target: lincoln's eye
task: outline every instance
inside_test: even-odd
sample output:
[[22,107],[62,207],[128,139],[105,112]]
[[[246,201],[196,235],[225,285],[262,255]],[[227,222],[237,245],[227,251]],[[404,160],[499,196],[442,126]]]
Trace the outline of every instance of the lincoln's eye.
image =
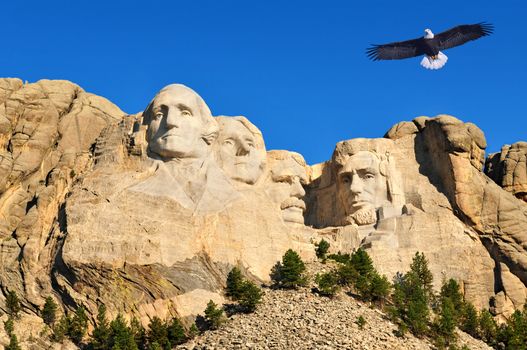
[[370,173],[368,173],[363,177],[366,179],[371,180],[369,179],[374,179],[375,177],[375,175]]
[[350,184],[351,182],[351,178],[350,180],[349,176],[344,176],[341,178],[341,182],[344,184]]

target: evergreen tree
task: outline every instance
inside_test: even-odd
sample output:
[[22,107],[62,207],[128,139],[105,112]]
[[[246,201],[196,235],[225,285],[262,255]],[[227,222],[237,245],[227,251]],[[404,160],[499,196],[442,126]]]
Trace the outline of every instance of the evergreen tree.
[[375,271],[372,275],[371,279],[370,290],[369,292],[371,300],[380,302],[379,303],[383,306],[390,293],[392,287],[386,276],[381,276]]
[[450,298],[446,297],[441,299],[440,310],[438,317],[435,322],[434,327],[436,332],[436,336],[439,338],[439,342],[442,346],[446,346],[455,344],[456,313],[454,305]]
[[18,297],[15,291],[9,291],[9,289],[6,298],[6,305],[7,313],[10,317],[14,318],[18,318],[19,313],[21,309],[20,302]]
[[240,305],[248,312],[255,312],[257,305],[261,303],[261,301],[263,294],[260,288],[252,282],[248,281],[243,281],[240,294],[238,300]]
[[319,274],[315,277],[315,281],[318,286],[318,290],[320,294],[330,297],[334,297],[341,287],[338,285],[339,277],[335,272],[327,272],[325,273]]
[[193,323],[189,330],[188,334],[188,338],[191,339],[195,338],[200,333],[198,328],[197,327],[195,323]]
[[366,251],[360,248],[352,254],[350,263],[353,266],[360,276],[369,276],[374,270],[373,262],[369,256]]
[[[110,322],[109,331],[109,346],[111,349],[130,350],[137,350],[138,348],[133,335],[124,318],[121,314],[118,314],[116,318]],[[170,349],[170,347],[167,348]]]
[[185,333],[185,330],[182,324],[179,319],[175,318],[173,318],[171,322],[168,326],[167,331],[168,338],[172,346],[178,345],[182,344],[187,341],[187,337]]
[[163,348],[159,343],[155,342],[154,342],[149,345],[148,350],[163,350]]
[[499,328],[498,335],[498,341],[504,344],[506,349],[517,350],[527,350],[527,318],[525,318],[523,313],[518,310],[514,310],[516,311],[508,318],[507,324],[503,325]]
[[358,326],[360,330],[363,330],[364,326],[366,323],[366,322],[365,318],[361,315],[360,315],[355,322]]
[[467,333],[473,337],[477,337],[478,327],[478,314],[476,309],[473,304],[467,302],[463,304],[462,310],[462,314],[458,323],[461,330]]
[[407,327],[415,335],[420,337],[425,335],[428,329],[430,313],[429,308],[429,299],[432,294],[432,286],[433,278],[431,273],[428,268],[428,264],[424,254],[416,253],[409,270],[405,275],[397,274],[394,280],[394,291],[393,295],[394,309],[391,314],[400,319],[401,329]]
[[241,294],[244,279],[243,278],[240,269],[234,266],[227,276],[226,287],[226,295],[230,297],[234,300],[238,300]]
[[10,342],[5,348],[5,350],[22,350],[18,343],[18,342],[17,338],[15,334],[11,334],[13,335],[10,335]]
[[208,303],[206,308],[204,312],[205,316],[205,320],[206,320],[208,324],[210,329],[218,329],[224,321],[224,313],[223,309],[217,307],[217,306],[211,299]]
[[51,340],[57,342],[61,342],[63,341],[65,336],[68,335],[71,323],[71,319],[68,317],[64,315],[65,316],[62,316],[60,320],[53,325],[52,329]]
[[325,241],[327,240],[322,239],[321,241],[315,244],[316,248],[316,255],[319,259],[324,260],[326,259],[326,256],[329,250],[330,246],[329,242]]
[[485,309],[483,309],[480,314],[479,319],[479,330],[478,334],[480,339],[493,347],[496,343],[497,335],[498,331],[498,327],[496,322],[493,318],[489,311]]
[[414,274],[419,282],[418,284],[423,288],[428,297],[433,296],[432,288],[433,276],[428,266],[428,261],[423,253],[416,252],[411,265],[410,266],[410,273]]
[[294,289],[298,288],[300,286],[304,286],[307,282],[307,278],[304,274],[305,270],[305,265],[298,254],[290,248],[284,255],[282,259],[282,263],[278,263],[273,270],[272,276],[271,276],[276,285],[283,288]]
[[106,317],[106,308],[104,304],[98,305],[98,311],[97,320],[92,333],[90,344],[93,350],[104,350],[109,348],[110,336],[110,330],[109,323]]
[[71,320],[70,326],[68,330],[68,334],[70,338],[75,344],[80,345],[86,333],[88,324],[88,318],[85,310],[83,306],[79,306],[76,310]]
[[56,318],[56,313],[58,306],[51,296],[49,296],[45,299],[45,303],[41,312],[41,315],[43,319],[44,323],[51,327],[55,322]]
[[440,293],[440,299],[444,299],[448,298],[453,305],[454,317],[456,321],[460,318],[464,309],[464,304],[463,295],[461,294],[459,284],[454,279],[450,279],[442,285]]
[[151,320],[148,327],[149,328],[147,336],[148,342],[151,346],[156,343],[164,349],[170,349],[170,343],[168,339],[168,332],[166,324],[160,319],[155,315]]
[[130,331],[133,337],[135,342],[139,349],[145,349],[145,346],[147,342],[146,330],[145,329],[136,317],[135,316],[131,319],[130,326]]
[[348,262],[343,264],[338,268],[337,273],[337,274],[339,278],[339,284],[343,286],[349,286],[347,287],[354,285],[357,280],[359,276],[358,272],[352,264]]
[[9,317],[8,318],[5,322],[4,320],[4,329],[6,332],[8,336],[11,336],[13,334],[14,328],[14,323],[13,318]]
[[409,297],[407,301],[407,307],[405,320],[411,332],[416,336],[421,337],[425,335],[428,331],[429,317],[430,317],[428,305],[428,299],[425,290],[421,288],[417,287],[413,292],[409,293]]

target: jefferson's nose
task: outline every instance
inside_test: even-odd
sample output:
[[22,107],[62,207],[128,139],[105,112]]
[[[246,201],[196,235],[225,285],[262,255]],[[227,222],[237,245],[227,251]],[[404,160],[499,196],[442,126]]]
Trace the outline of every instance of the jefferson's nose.
[[241,143],[238,148],[236,154],[236,156],[244,156],[250,153],[250,149],[249,145],[245,142],[241,142]]

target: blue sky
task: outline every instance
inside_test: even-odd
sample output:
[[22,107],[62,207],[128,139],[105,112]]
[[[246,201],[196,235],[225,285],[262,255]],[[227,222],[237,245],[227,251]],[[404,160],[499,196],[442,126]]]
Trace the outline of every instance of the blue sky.
[[[268,149],[288,149],[302,153],[310,165],[329,159],[337,141],[359,137],[381,137],[395,123],[422,115],[432,116],[445,113],[476,124],[485,132],[490,152],[498,151],[502,145],[527,139],[527,51],[525,43],[527,39],[527,4],[523,1],[360,1],[149,1],[9,1],[2,4],[3,38],[0,59],[0,77],[17,77],[32,82],[45,78],[71,80],[86,90],[108,98],[127,113],[142,111],[158,90],[169,83],[182,83],[196,90],[205,100],[215,115],[245,115],[262,130]],[[482,22],[487,21],[495,25],[495,35],[446,51],[449,61],[441,71],[428,71],[419,66],[420,58],[397,61],[372,62],[366,58],[365,49],[372,43],[384,43],[420,37],[426,27],[437,33],[459,24]]]

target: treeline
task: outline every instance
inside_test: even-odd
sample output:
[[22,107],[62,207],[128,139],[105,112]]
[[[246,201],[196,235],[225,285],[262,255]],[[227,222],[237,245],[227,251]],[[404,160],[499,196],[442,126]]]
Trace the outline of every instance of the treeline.
[[[465,301],[457,282],[452,279],[444,281],[439,294],[433,291],[433,277],[424,254],[417,252],[414,256],[408,272],[396,274],[391,282],[374,268],[373,263],[366,251],[359,249],[351,254],[327,254],[330,247],[328,241],[323,240],[317,244],[316,254],[324,264],[328,259],[336,262],[330,271],[314,275],[315,290],[318,294],[331,298],[341,291],[361,300],[382,308],[398,327],[397,335],[402,336],[408,331],[418,337],[427,337],[432,340],[438,349],[457,349],[456,327],[498,349],[513,350],[527,350],[527,304],[521,312],[516,310],[505,324],[498,325],[489,311],[484,309],[479,312],[470,302]],[[186,342],[205,330],[219,328],[227,320],[227,316],[238,312],[249,313],[254,312],[262,301],[263,293],[260,287],[244,277],[240,269],[235,266],[227,276],[225,294],[233,303],[220,306],[210,300],[202,316],[198,316],[195,323],[187,328],[177,317],[164,320],[154,316],[145,329],[135,316],[129,322],[120,314],[113,320],[108,320],[105,305],[100,305],[92,333],[88,334],[88,317],[82,305],[73,312],[57,319],[58,306],[51,297],[47,298],[40,313],[46,325],[45,331],[52,341],[61,342],[67,338],[82,348],[93,350],[168,350],[175,346]],[[306,272],[306,266],[297,253],[289,249],[271,271],[272,288],[297,289],[308,285],[310,277]],[[15,320],[19,317],[20,303],[15,292],[9,291],[5,301],[9,317],[3,325],[11,341],[5,350],[21,350],[13,330]],[[361,330],[366,321],[362,316],[355,321]]]
[[365,301],[370,301],[386,310],[392,321],[398,325],[398,335],[402,336],[408,331],[418,337],[429,337],[439,349],[455,349],[457,342],[455,331],[456,327],[496,348],[511,350],[527,350],[527,303],[522,311],[516,310],[504,324],[498,325],[489,311],[485,309],[478,312],[474,305],[464,299],[458,283],[454,279],[444,280],[439,294],[433,293],[433,276],[428,266],[428,262],[424,254],[417,252],[413,258],[409,271],[404,274],[398,272],[391,283],[376,271],[368,254],[360,248],[352,254],[335,254],[327,255],[330,245],[324,239],[317,244],[316,256],[324,262],[328,259],[336,261],[338,267],[329,272],[317,275],[315,279],[320,294],[333,297],[341,288],[345,288],[347,292]]

